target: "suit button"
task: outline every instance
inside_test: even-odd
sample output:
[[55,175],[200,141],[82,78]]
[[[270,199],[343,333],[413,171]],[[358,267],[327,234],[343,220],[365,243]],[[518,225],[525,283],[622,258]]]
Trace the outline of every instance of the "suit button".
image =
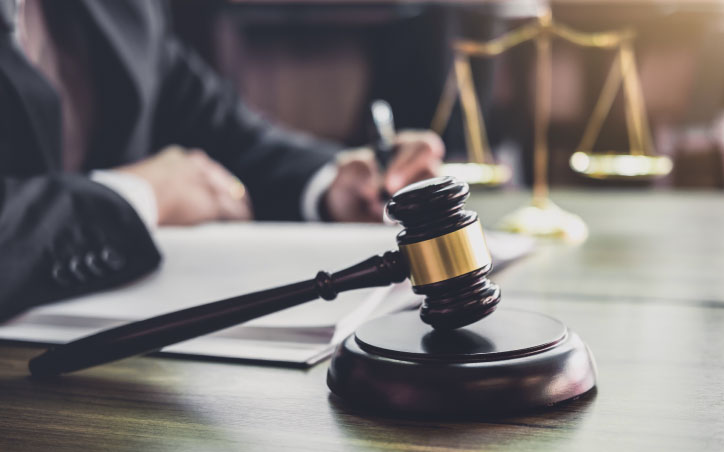
[[85,272],[83,271],[81,258],[78,256],[73,256],[70,260],[68,266],[70,272],[77,281],[81,283],[85,283],[88,278]]
[[103,277],[106,273],[101,263],[99,258],[96,254],[92,252],[87,252],[84,258],[84,262],[86,267],[91,274],[97,277]]
[[101,251],[101,259],[111,270],[118,271],[122,269],[125,265],[125,259],[123,255],[118,252],[113,248],[109,246],[105,246]]
[[72,282],[71,276],[68,270],[60,263],[56,262],[53,266],[52,271],[52,276],[55,281],[61,286],[66,287],[70,286]]

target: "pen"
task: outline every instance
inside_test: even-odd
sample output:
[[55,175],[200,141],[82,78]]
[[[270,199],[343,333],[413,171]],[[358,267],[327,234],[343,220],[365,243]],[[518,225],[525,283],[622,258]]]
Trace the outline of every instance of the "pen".
[[[373,101],[370,108],[372,117],[373,135],[372,145],[381,171],[385,171],[395,151],[395,139],[396,135],[393,115],[390,104],[384,100],[378,99]],[[383,186],[380,191],[380,196],[383,201],[389,200],[390,195]]]

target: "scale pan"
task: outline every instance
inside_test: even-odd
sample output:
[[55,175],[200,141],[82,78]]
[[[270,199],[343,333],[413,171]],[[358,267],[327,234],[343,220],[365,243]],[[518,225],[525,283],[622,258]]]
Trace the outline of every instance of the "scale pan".
[[662,156],[636,155],[615,153],[593,153],[581,151],[577,151],[570,157],[570,165],[573,170],[585,176],[597,179],[647,179],[665,176],[671,172],[673,165],[670,157]]
[[502,185],[510,180],[512,173],[508,166],[495,164],[473,163],[447,163],[442,165],[440,173],[444,176],[452,176],[467,183],[472,186],[480,186],[493,187]]

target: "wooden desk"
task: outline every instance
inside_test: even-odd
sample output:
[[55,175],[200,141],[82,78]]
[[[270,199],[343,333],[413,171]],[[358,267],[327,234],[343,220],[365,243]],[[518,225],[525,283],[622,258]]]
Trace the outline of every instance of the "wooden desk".
[[[561,318],[585,338],[596,356],[600,374],[598,394],[548,412],[497,420],[404,420],[364,414],[345,406],[329,394],[325,384],[326,362],[307,371],[153,358],[132,359],[47,382],[28,380],[25,363],[41,349],[0,344],[0,450],[291,450],[300,451],[385,450],[453,451],[464,450],[692,450],[724,450],[724,199],[724,195],[709,193],[608,192],[604,193],[555,193],[558,204],[582,215],[591,227],[591,238],[582,246],[544,245],[538,253],[493,278],[502,286],[506,305],[536,309]],[[523,194],[477,194],[470,203],[488,223],[527,200]]]

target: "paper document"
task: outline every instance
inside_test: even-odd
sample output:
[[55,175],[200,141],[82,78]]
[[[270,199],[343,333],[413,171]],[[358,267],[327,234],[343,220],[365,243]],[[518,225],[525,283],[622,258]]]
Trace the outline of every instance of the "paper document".
[[[0,339],[45,343],[64,343],[113,326],[226,298],[313,278],[319,270],[336,271],[396,247],[395,236],[400,227],[380,225],[350,225],[307,223],[227,223],[178,228],[161,228],[153,235],[164,257],[162,267],[153,274],[119,288],[35,308],[0,326]],[[264,361],[297,366],[309,366],[328,356],[333,348],[365,321],[376,316],[418,306],[421,300],[406,282],[398,285],[342,293],[333,301],[318,300],[300,305],[212,334],[167,347],[161,352],[224,359]],[[488,242],[496,267],[531,251],[534,243],[529,239],[487,232]]]

